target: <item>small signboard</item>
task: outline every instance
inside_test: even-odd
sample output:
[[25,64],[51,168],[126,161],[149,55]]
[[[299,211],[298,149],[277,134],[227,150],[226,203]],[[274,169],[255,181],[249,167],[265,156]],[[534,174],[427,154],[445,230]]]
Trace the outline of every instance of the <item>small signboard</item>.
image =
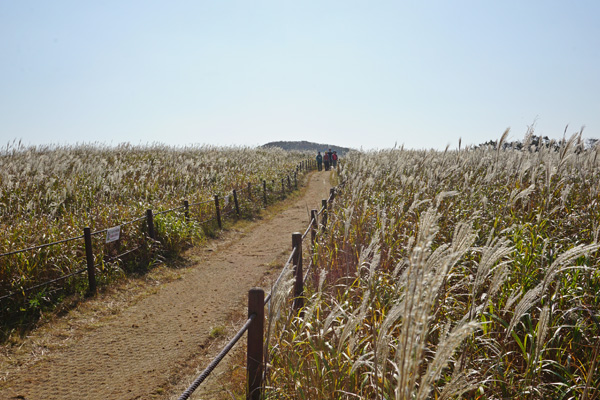
[[114,242],[115,241],[119,240],[120,236],[120,226],[118,226],[107,229],[106,234],[106,243]]

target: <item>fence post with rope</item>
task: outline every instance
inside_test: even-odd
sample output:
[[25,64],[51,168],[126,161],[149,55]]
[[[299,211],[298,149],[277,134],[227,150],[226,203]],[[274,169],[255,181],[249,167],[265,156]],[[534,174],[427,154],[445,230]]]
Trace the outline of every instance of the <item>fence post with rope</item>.
[[325,199],[323,199],[322,202],[323,215],[322,216],[322,229],[325,230],[326,228],[328,216],[327,213],[328,205],[328,201]]
[[259,288],[252,288],[248,294],[248,318],[254,316],[253,320],[248,329],[247,336],[247,393],[246,398],[253,400],[262,400],[263,372],[263,351],[264,329],[264,291]]
[[303,308],[304,302],[302,297],[303,293],[303,282],[302,259],[302,233],[298,232],[292,233],[292,248],[296,250],[294,254],[293,260],[295,280],[294,289],[294,293],[293,308],[295,312]]
[[88,227],[84,227],[84,238],[86,258],[87,269],[88,275],[88,293],[91,295],[95,294],[97,290],[97,287],[95,275],[95,271],[94,258],[92,248],[92,244],[91,229]]
[[237,193],[235,189],[233,189],[233,194],[234,202],[236,213],[237,218],[239,219],[240,217],[240,210],[238,200]]
[[189,202],[188,200],[184,200],[183,202],[184,210],[184,214],[186,223],[189,223],[189,218],[190,220],[189,213]]
[[216,215],[217,222],[219,229],[222,229],[222,225],[220,208],[219,201],[219,196],[215,194],[214,199],[215,203]]
[[151,209],[147,209],[146,214],[147,223],[148,229],[148,235],[151,239],[155,239],[155,233],[153,216],[153,212]]
[[311,244],[314,251],[314,247],[316,238],[316,233],[318,225],[317,219],[318,217],[317,213],[318,213],[316,209],[312,209],[311,212]]

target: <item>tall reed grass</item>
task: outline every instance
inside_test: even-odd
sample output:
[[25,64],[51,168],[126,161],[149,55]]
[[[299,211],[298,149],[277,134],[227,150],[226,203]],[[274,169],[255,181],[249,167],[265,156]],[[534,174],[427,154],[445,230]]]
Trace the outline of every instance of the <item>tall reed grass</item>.
[[276,318],[277,333],[273,334],[270,375],[267,390],[267,399],[441,399],[464,398],[493,399],[600,399],[600,279],[598,243],[600,228],[600,172],[597,148],[581,152],[581,135],[573,135],[557,152],[549,148],[530,148],[527,136],[523,151],[497,147],[440,151],[412,151],[400,149],[350,154],[343,162],[339,177],[347,182],[337,197],[328,230],[319,236],[312,260],[321,270],[314,274],[315,289],[308,289],[304,315]]
[[[121,224],[121,238],[118,243],[104,244],[105,234],[93,236],[94,258],[100,269],[98,279],[102,282],[123,274],[129,268],[144,268],[164,255],[174,255],[187,245],[214,233],[214,226],[202,222],[214,216],[214,194],[219,195],[225,212],[233,211],[232,189],[237,189],[242,215],[253,216],[262,205],[262,180],[268,181],[272,200],[280,197],[280,179],[295,169],[299,162],[306,159],[306,154],[269,149],[199,146],[177,148],[160,145],[136,146],[122,144],[114,147],[98,144],[87,144],[71,146],[23,146],[13,143],[0,150],[0,254],[83,235],[83,227],[89,226],[95,232]],[[85,268],[85,255],[82,238],[73,241],[0,258],[0,297],[10,293],[19,294],[2,302],[2,319],[11,318],[20,311],[35,310],[65,293],[84,290],[85,280],[75,276],[62,282],[58,288],[45,286],[26,293],[25,289]],[[146,240],[146,220],[136,221],[151,208],[155,213],[182,206],[184,200],[190,202],[189,219],[184,218],[183,210],[155,215],[155,224],[160,246]],[[111,261],[112,257],[139,246],[143,251],[129,254],[129,263],[124,265],[121,258]],[[252,194],[248,193],[248,182],[253,185]]]

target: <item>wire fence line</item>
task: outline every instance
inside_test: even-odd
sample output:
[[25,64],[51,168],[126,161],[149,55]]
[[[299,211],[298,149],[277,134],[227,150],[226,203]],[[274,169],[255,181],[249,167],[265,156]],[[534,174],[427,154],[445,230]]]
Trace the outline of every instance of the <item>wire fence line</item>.
[[160,215],[176,211],[180,210],[185,208],[185,206],[180,206],[178,207],[177,207],[162,211],[154,213],[155,217],[157,215]]
[[[134,218],[134,219],[120,224],[117,226],[122,227],[127,226],[146,219],[148,217],[144,216],[142,217]],[[89,233],[93,236],[98,236],[106,233],[110,228],[107,228],[100,230]],[[85,236],[83,235],[78,238],[82,238]]]
[[140,250],[141,246],[138,246],[134,248],[117,255],[110,257],[106,260],[104,261],[110,262],[121,259],[122,258],[136,251]]
[[[87,267],[82,269],[78,270],[50,281],[45,282],[28,288],[23,289],[22,288],[23,292],[27,292],[55,283],[66,279],[72,276],[74,276],[82,273],[87,271]],[[18,292],[14,292],[1,296],[0,300],[6,299],[18,294]]]
[[[101,249],[103,254],[95,256],[88,247],[92,247],[91,238],[106,234],[112,229],[118,228],[119,234],[117,241],[119,251],[121,240],[121,229],[145,220],[146,224],[139,227],[143,232],[140,238],[146,237],[151,243],[156,242],[156,233],[153,218],[175,212],[184,213],[187,221],[189,217],[189,208],[201,206],[200,214],[209,216],[196,221],[197,224],[204,225],[217,220],[219,229],[223,228],[221,217],[230,217],[235,214],[238,218],[242,217],[236,193],[220,197],[215,195],[215,200],[208,200],[191,203],[184,201],[184,205],[156,212],[148,209],[145,215],[109,228],[93,231],[88,228],[84,229],[84,234],[52,242],[11,251],[0,254],[0,260],[4,258],[84,239],[87,267],[74,273],[70,273],[26,287],[21,286],[10,290],[10,285],[7,293],[0,296],[0,301],[18,296],[26,297],[30,292],[65,280],[73,276],[88,271],[88,283],[90,292],[95,292],[96,288],[95,278],[96,270],[103,268],[104,264],[114,262],[132,254],[144,247],[139,245],[115,255],[106,254],[105,248]],[[263,186],[268,188],[263,193],[266,200],[264,206],[278,200],[279,195],[274,184],[269,188],[263,185],[266,181],[262,180]],[[307,171],[313,168],[309,160],[299,163],[293,172],[296,180],[298,172]],[[240,192],[247,191],[248,197],[252,197],[252,189],[257,187],[257,193],[261,192],[261,185],[248,183],[247,187],[241,189]],[[251,208],[252,199],[248,198],[242,200],[245,213]],[[100,262],[96,263],[94,259],[100,257]],[[215,210],[210,204],[215,203]],[[3,286],[7,287],[8,281]],[[220,209],[222,205],[222,216]],[[108,242],[103,247],[108,246]],[[287,187],[291,190],[291,186]]]
[[[331,190],[328,199],[323,200],[323,207],[318,211],[312,210],[313,215],[304,234],[296,233],[292,235],[292,250],[280,273],[271,287],[271,291],[263,300],[261,310],[251,308],[253,292],[260,290],[264,294],[261,289],[251,289],[249,293],[249,316],[252,311],[259,313],[257,320],[264,320],[264,307],[268,305],[270,310],[273,293],[277,292],[280,282],[289,270],[290,265],[294,264],[294,272],[296,283],[294,290],[294,305],[291,312],[302,312],[303,302],[296,302],[303,294],[303,287],[308,278],[314,264],[311,256],[306,269],[306,274],[302,274],[302,243],[311,231],[311,249],[314,249],[318,224],[317,217],[323,215],[321,226],[324,230],[326,222],[326,210],[333,202],[337,191],[343,187],[344,182]],[[262,399],[263,386],[267,376],[267,369],[269,357],[268,344],[271,320],[269,320],[267,343],[263,343],[263,331],[259,338],[248,335],[247,354],[247,399]],[[178,400],[186,400],[200,385],[234,346],[242,335],[251,328],[253,320],[249,318],[228,344],[182,394]],[[259,366],[256,365],[256,352],[259,347],[261,352]],[[302,288],[298,291],[298,282]],[[257,382],[256,376],[261,376]],[[261,321],[261,329],[264,329]],[[257,315],[253,313],[251,317]]]
[[212,202],[214,200],[205,200],[207,201],[202,201],[194,203],[190,203],[189,206],[195,206],[207,204]]
[[56,241],[54,242],[34,246],[22,249],[12,251],[0,254],[0,258],[7,256],[13,255],[29,251],[31,251],[64,243],[71,241],[77,240],[83,238],[83,234],[79,236],[73,237]]

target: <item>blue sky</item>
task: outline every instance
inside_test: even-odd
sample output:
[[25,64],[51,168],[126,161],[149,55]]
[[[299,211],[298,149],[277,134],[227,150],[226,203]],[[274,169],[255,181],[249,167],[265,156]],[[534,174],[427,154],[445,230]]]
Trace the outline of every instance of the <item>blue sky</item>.
[[447,145],[476,144],[500,137],[509,126],[512,140],[522,139],[529,125],[535,124],[536,133],[559,139],[568,123],[568,135],[585,125],[584,136],[600,138],[600,2],[596,1],[259,1],[84,1],[0,0],[0,146],[16,138],[26,144],[65,144],[88,142],[144,144],[158,142],[179,146],[192,144],[257,145],[276,140],[306,140],[364,149],[393,147],[397,143],[409,148],[443,148]]

